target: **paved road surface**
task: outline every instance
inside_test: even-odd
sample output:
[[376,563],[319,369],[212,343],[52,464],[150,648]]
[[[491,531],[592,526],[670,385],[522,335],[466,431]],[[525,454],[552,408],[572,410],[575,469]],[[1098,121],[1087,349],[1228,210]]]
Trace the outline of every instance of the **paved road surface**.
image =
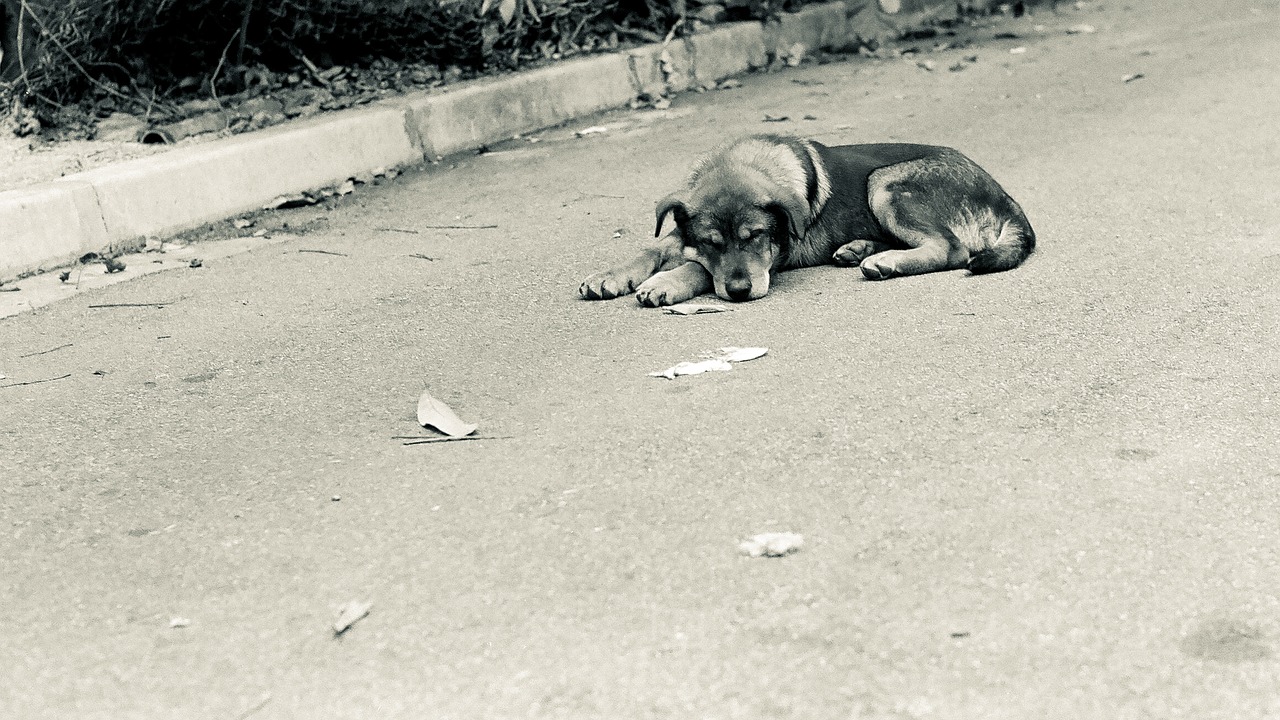
[[[739,90],[678,97],[671,112],[606,116],[611,132],[572,140],[564,129],[361,192],[338,210],[282,217],[325,219],[309,235],[188,271],[155,274],[0,322],[0,369],[10,382],[72,374],[61,381],[0,389],[0,711],[5,718],[1253,718],[1280,717],[1280,477],[1277,319],[1280,315],[1280,3],[1272,0],[1207,4],[1164,0],[1041,14],[1014,27],[1025,37],[938,55],[933,73],[901,61],[839,63],[747,79]],[[578,280],[648,242],[653,203],[682,178],[690,156],[724,137],[765,130],[813,134],[823,141],[911,140],[957,145],[985,166],[1024,204],[1042,247],[1023,269],[984,278],[952,273],[874,283],[835,267],[784,274],[768,297],[721,315],[679,318],[619,302],[577,301]],[[415,434],[414,402],[425,385],[496,440],[404,447],[391,436]],[[733,371],[669,382],[646,374],[721,345],[767,345],[770,355]],[[741,538],[770,529],[804,533],[805,550],[782,560],[737,555]],[[337,640],[328,628],[342,602],[371,600],[373,612]],[[163,301],[168,308],[87,309],[89,303]],[[428,231],[428,224],[498,224],[495,230]],[[1083,21],[1099,32],[1067,36],[1061,29]],[[980,59],[958,73],[945,68],[972,52]]]

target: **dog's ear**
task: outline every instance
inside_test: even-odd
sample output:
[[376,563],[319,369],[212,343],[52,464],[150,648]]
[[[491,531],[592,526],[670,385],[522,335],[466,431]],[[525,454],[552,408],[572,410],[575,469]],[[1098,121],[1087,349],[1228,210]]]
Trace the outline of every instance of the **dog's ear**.
[[656,220],[655,237],[661,237],[664,222],[668,214],[673,215],[678,228],[683,229],[688,220],[689,211],[686,202],[674,193],[660,200],[656,208]]
[[807,207],[797,201],[775,200],[764,206],[765,210],[774,216],[776,225],[781,226],[785,232],[784,236],[792,241],[798,241],[803,237],[807,229],[809,215]]

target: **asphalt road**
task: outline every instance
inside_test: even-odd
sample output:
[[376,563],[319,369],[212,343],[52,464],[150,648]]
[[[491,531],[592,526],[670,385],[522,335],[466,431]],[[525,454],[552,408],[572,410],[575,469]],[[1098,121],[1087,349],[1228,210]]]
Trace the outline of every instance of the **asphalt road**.
[[[331,211],[312,209],[263,219],[313,222],[309,234],[185,271],[159,272],[0,322],[0,384],[71,375],[63,380],[0,389],[0,712],[8,718],[1280,718],[1280,455],[1277,451],[1280,289],[1280,2],[1157,2],[1042,13],[1009,26],[1024,37],[935,53],[932,73],[906,60],[844,62],[746,78],[741,89],[679,96],[671,110],[599,117],[609,132],[576,139],[564,128],[362,190]],[[580,302],[578,281],[648,243],[654,202],[680,182],[692,156],[726,137],[761,131],[796,132],[830,143],[895,140],[955,145],[985,166],[1024,205],[1041,247],[1022,269],[978,278],[957,272],[874,283],[834,266],[783,274],[767,298],[715,315],[678,318],[622,301]],[[417,434],[414,405],[424,386],[495,440],[404,446],[392,436]],[[646,374],[724,345],[766,345],[770,354],[728,372],[665,381]],[[740,556],[740,539],[774,529],[804,533],[804,550],[783,559]],[[371,614],[336,639],[330,627],[342,603],[372,601]],[[88,304],[175,301],[164,308],[88,308]],[[493,229],[431,230],[429,224],[497,226]],[[1098,32],[1066,35],[1079,22]]]

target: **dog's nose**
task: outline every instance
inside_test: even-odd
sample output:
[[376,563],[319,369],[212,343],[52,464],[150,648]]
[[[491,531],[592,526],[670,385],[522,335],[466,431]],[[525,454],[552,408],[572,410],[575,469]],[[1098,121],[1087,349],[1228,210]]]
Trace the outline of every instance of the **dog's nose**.
[[732,279],[726,282],[725,289],[731,300],[736,301],[744,301],[749,299],[752,287],[750,279]]

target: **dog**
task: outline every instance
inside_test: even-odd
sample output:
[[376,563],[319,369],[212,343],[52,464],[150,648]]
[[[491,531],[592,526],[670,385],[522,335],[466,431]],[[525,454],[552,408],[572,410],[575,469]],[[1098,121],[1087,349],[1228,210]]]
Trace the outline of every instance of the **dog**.
[[579,296],[588,300],[610,299],[634,292],[640,305],[654,307],[676,304],[712,291],[722,299],[737,302],[759,299],[768,293],[772,272],[828,264],[859,268],[868,280],[966,268],[974,274],[1009,270],[1021,264],[1035,248],[1035,233],[1018,203],[985,171],[961,153],[948,147],[898,143],[827,146],[810,140],[772,135],[755,135],[727,143],[695,164],[686,186],[657,204],[655,237],[660,237],[667,217],[674,217],[675,227],[663,240],[630,262],[590,276],[579,286]]

